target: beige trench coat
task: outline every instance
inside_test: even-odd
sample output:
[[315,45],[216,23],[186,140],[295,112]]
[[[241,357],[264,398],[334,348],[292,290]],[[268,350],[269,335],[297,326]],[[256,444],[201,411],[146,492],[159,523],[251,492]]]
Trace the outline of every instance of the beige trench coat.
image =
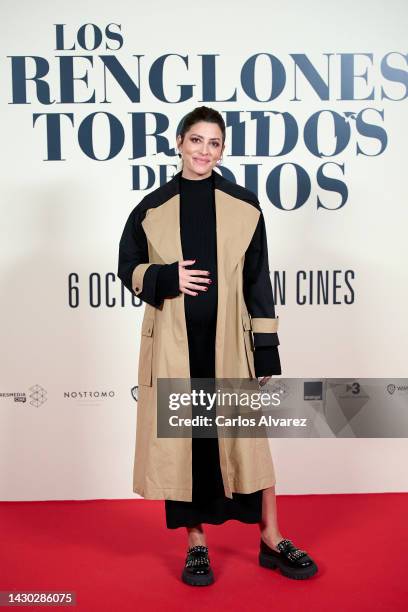
[[[184,293],[165,300],[159,308],[146,302],[141,331],[138,373],[137,425],[133,477],[133,491],[148,499],[192,500],[192,438],[157,438],[157,378],[190,378],[188,341],[184,307]],[[243,294],[243,269],[246,250],[252,238],[262,211],[254,202],[249,202],[247,196],[255,195],[241,186],[238,191],[235,185],[214,171],[217,242],[218,304],[215,349],[215,378],[255,378],[252,334],[277,334],[278,317],[250,317]],[[131,271],[131,279],[126,284],[137,296],[142,292],[146,272],[152,264],[170,264],[183,259],[180,235],[180,204],[178,172],[169,183],[146,196],[136,209],[144,208],[142,225],[148,247],[148,260],[137,264]],[[219,437],[220,466],[226,496],[232,499],[232,493],[249,493],[275,485],[275,472],[267,438],[237,438]],[[124,275],[119,267],[119,276],[125,281]],[[246,199],[237,196],[242,193]]]

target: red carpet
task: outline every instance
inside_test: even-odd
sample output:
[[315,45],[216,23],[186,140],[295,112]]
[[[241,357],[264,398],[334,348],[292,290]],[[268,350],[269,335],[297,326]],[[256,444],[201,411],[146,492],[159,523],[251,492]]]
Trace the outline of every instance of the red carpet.
[[[239,610],[298,611],[302,609],[347,612],[403,611],[408,609],[407,546],[408,493],[387,494],[278,496],[278,508],[282,535],[311,554],[319,567],[319,573],[309,580],[297,581],[283,577],[280,573],[259,567],[257,563],[258,527],[231,521],[219,526],[206,526],[207,540],[216,582],[208,587],[188,587],[179,580],[185,557],[186,545],[185,529],[169,531],[165,526],[164,501],[112,500],[52,502],[0,502],[1,537],[0,590],[76,591],[77,606],[60,608],[88,612],[158,610]],[[25,610],[56,609],[48,606],[28,606]]]

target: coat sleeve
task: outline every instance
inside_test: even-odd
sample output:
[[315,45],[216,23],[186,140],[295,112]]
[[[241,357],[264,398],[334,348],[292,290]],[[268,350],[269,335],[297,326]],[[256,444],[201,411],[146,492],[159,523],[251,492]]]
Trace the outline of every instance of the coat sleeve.
[[254,343],[254,363],[256,376],[267,376],[275,374],[281,374],[281,367],[278,346],[280,344],[277,331],[279,319],[275,314],[275,308],[272,287],[270,277],[266,229],[264,217],[258,201],[257,207],[260,212],[258,223],[245,255],[243,274],[243,289],[245,302],[250,316]]
[[180,294],[179,285],[178,261],[168,264],[159,264],[149,263],[147,239],[142,224],[144,216],[143,211],[139,203],[130,214],[123,229],[119,244],[118,269],[117,275],[128,290],[145,302],[155,307],[160,307],[166,298],[175,297]]

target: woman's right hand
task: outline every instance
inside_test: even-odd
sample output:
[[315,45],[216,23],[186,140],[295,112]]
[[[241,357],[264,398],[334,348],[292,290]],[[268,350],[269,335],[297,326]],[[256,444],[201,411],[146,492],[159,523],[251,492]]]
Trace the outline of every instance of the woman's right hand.
[[[179,287],[180,291],[188,295],[197,296],[199,293],[193,290],[203,291],[207,291],[208,287],[207,285],[212,283],[211,279],[208,278],[210,273],[209,271],[196,269],[186,269],[185,266],[193,264],[196,260],[184,260],[179,262]],[[205,283],[205,285],[197,284],[197,282],[201,283]],[[198,278],[203,277],[205,278]]]

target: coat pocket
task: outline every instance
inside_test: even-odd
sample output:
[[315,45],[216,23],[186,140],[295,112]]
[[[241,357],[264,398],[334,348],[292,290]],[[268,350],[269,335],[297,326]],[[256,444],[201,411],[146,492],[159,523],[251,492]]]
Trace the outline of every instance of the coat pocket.
[[248,313],[242,313],[242,320],[244,337],[245,349],[248,364],[248,368],[251,376],[251,378],[255,378],[254,356],[253,351],[254,351],[252,335],[251,326],[251,322]]
[[145,319],[142,324],[140,349],[139,356],[138,379],[138,384],[141,385],[152,386],[152,371],[153,349],[153,340],[154,319]]

